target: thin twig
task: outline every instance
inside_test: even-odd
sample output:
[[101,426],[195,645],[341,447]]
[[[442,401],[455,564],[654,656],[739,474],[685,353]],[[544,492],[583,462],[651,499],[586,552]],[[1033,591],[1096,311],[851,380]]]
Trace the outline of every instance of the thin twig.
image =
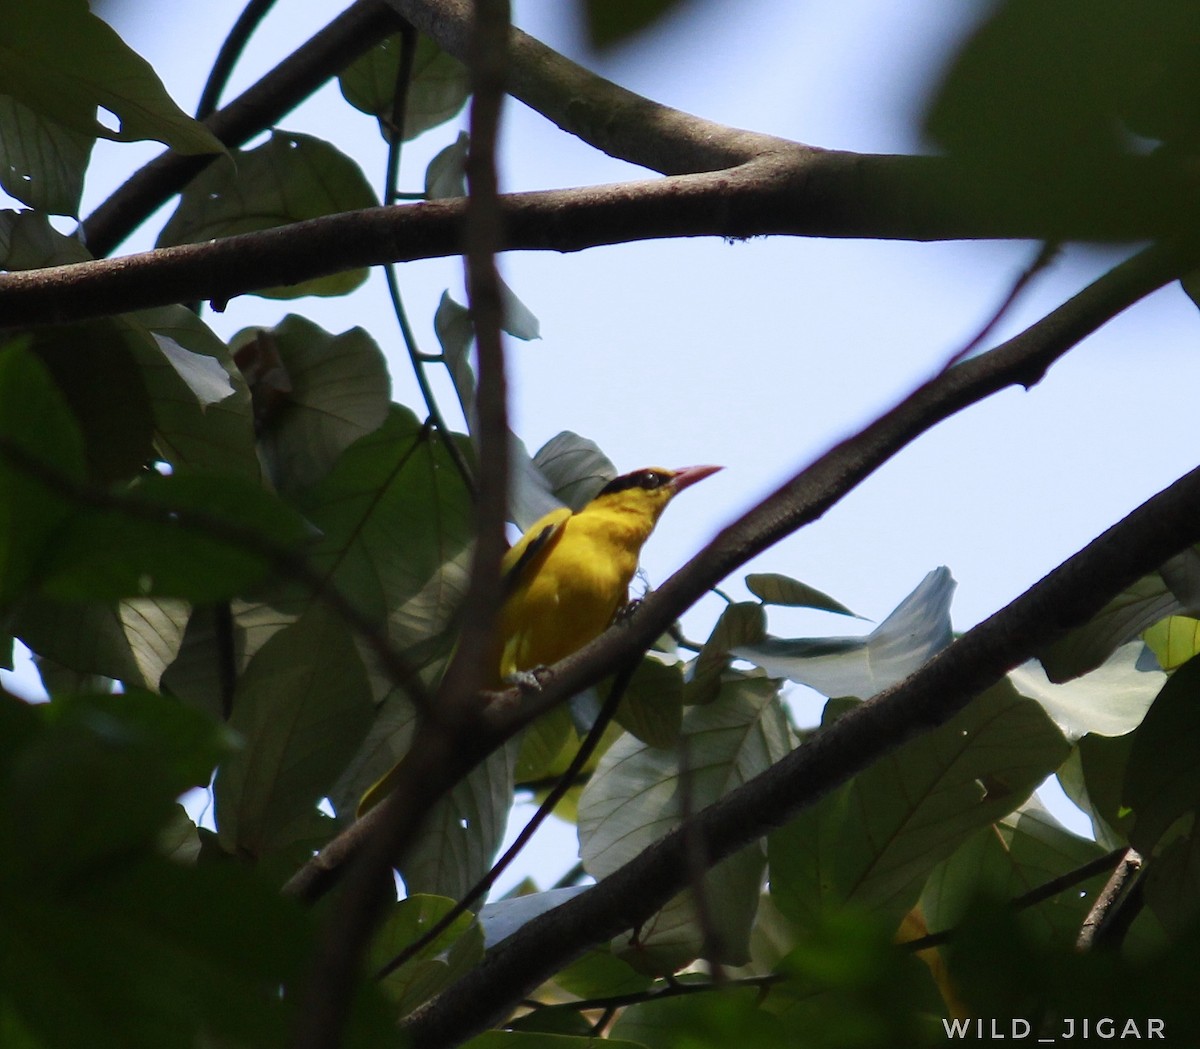
[[774,973],[756,976],[729,978],[719,981],[696,983],[676,981],[659,988],[613,996],[551,1003],[544,1003],[532,1000],[521,1003],[538,1012],[579,1012],[597,1009],[609,1010],[666,999],[742,987],[769,988],[786,979],[786,975]]
[[[442,439],[447,452],[468,491],[475,497],[475,480],[463,454],[446,423],[426,372],[426,355],[421,353],[403,302],[396,266],[388,262],[383,268],[389,295],[405,347],[429,417]],[[385,205],[393,205],[398,197],[398,185],[408,97],[410,90],[418,38],[415,28],[406,25],[401,32],[401,51],[390,119],[390,132],[383,198]]]
[[202,121],[212,115],[234,69],[251,37],[274,4],[276,0],[249,0],[222,44],[203,89],[196,110],[196,119]]
[[1083,923],[1076,944],[1078,949],[1087,950],[1099,947],[1111,939],[1110,931],[1118,922],[1119,916],[1137,882],[1144,861],[1139,853],[1131,847],[1126,849],[1108,881],[1097,897]]
[[[1118,848],[1064,873],[1012,899],[1008,904],[1018,911],[1025,910],[1052,898],[1065,890],[1107,871],[1113,870],[1127,853],[1126,848]],[[914,953],[923,950],[944,945],[950,941],[954,933],[954,929],[945,929],[909,940],[899,942],[897,946]]]
[[595,751],[613,718],[636,668],[636,663],[616,675],[604,704],[569,765],[559,777],[541,804],[506,852],[445,915],[419,938],[408,945],[376,972],[376,979],[383,979],[417,955],[446,931],[460,916],[482,898],[522,851],[569,790],[576,784],[580,772]]
[[1046,242],[1042,246],[1034,260],[1018,277],[1001,303],[976,334],[950,357],[942,367],[944,372],[972,354],[982,345],[1012,308],[1020,295],[1038,273],[1048,267],[1062,246],[1057,242]]

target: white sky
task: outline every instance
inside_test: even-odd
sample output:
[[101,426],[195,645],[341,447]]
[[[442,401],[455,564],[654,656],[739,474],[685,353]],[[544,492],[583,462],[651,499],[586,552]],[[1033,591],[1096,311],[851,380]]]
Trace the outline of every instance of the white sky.
[[[732,517],[928,376],[988,318],[1036,248],[1027,243],[929,245],[774,238],[730,245],[714,239],[641,244],[564,255],[524,252],[504,257],[505,278],[541,321],[542,340],[510,347],[514,426],[532,451],[563,428],[596,440],[620,468],[722,462],[727,470],[687,493],[667,513],[643,558],[650,579],[659,583]],[[960,582],[953,609],[955,628],[964,630],[1008,601],[1130,509],[1195,464],[1194,391],[1200,387],[1195,308],[1176,287],[1152,297],[1087,341],[1030,393],[1008,391],[942,425],[887,465],[821,521],[756,560],[747,570],[791,573],[875,620],[881,619],[935,566],[946,563]],[[566,4],[516,0],[516,24],[632,90],[702,116],[823,146],[877,152],[919,150],[911,116],[939,59],[986,5],[928,0],[768,0],[756,4],[703,2],[694,13],[603,59],[588,53]],[[193,109],[212,57],[242,4],[228,0],[175,0],[169,13],[116,21],[124,38],[151,62],[183,109]],[[517,102],[505,113],[502,182],[510,190],[548,188],[647,176],[570,138]],[[278,303],[246,296],[206,319],[224,337],[249,324],[272,324],[293,308],[333,331],[362,324],[379,340],[392,363],[396,399],[422,411],[378,275],[351,298]],[[346,107],[334,85],[282,122],[285,128],[325,136],[359,160],[373,185],[381,185],[385,150],[372,120]],[[335,4],[282,0],[252,43],[226,101],[325,23]],[[1111,257],[1074,249],[1024,297],[1002,334],[1027,325],[1103,270]],[[439,260],[402,267],[401,279],[411,318],[426,348],[435,349],[431,319],[442,289],[462,286],[456,261]],[[85,200],[85,214],[157,147],[100,145]],[[437,128],[406,149],[402,183],[419,189],[426,163],[458,130]],[[852,633],[855,623],[817,614],[772,612],[774,633]],[[710,598],[684,620],[690,634],[703,636],[720,605]],[[165,215],[144,227],[121,251],[150,247]],[[724,584],[729,593],[745,597],[739,573]]]

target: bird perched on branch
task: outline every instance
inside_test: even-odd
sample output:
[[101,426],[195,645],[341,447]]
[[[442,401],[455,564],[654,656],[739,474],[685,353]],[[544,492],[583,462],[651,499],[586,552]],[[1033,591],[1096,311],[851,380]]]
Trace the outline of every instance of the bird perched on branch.
[[[615,477],[579,512],[563,506],[540,518],[507,553],[502,562],[503,603],[496,632],[496,646],[490,662],[496,667],[494,685],[498,687],[514,675],[558,662],[601,634],[628,600],[628,588],[637,569],[640,552],[668,503],[680,492],[722,468],[715,466],[696,466],[679,469],[647,468]],[[395,784],[395,768],[366,791],[357,808],[360,816],[382,800]]]

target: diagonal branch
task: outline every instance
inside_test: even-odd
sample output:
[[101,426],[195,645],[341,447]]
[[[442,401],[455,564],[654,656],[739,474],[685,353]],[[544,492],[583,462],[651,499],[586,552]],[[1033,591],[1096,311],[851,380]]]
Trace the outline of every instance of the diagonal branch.
[[[609,81],[575,63],[516,28],[509,36],[510,94],[572,134],[605,153],[664,174],[695,173],[733,167],[762,154],[802,149],[811,153],[823,152],[778,138],[713,122],[653,101]],[[386,0],[395,10],[450,54],[465,62],[469,45],[471,9],[470,0]]]
[[[667,238],[711,236],[737,239],[769,235],[920,240],[979,238],[1043,238],[1045,231],[1035,212],[1014,197],[983,215],[971,202],[971,179],[949,159],[806,151],[798,146],[794,153],[767,155],[730,170],[610,185],[507,195],[500,198],[503,231],[500,250],[576,251],[597,246]],[[184,301],[226,302],[240,294],[367,266],[461,254],[465,201],[440,200],[337,214],[206,243],[175,246],[113,259],[0,274],[0,327],[72,321]],[[1149,229],[1137,213],[1113,201],[1102,215],[1090,216],[1067,234],[1125,239],[1143,238]],[[1166,210],[1176,198],[1165,194],[1158,199]]]

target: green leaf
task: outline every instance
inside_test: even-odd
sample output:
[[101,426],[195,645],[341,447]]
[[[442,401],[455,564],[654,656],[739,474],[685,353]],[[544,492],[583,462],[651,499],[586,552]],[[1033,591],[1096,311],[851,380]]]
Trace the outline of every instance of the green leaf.
[[944,566],[929,573],[921,583],[876,629],[864,638],[780,639],[768,638],[758,644],[736,646],[731,653],[764,668],[773,677],[783,677],[804,684],[829,697],[870,697],[907,677],[953,640],[948,607],[956,583]]
[[1166,680],[1166,675],[1155,666],[1143,667],[1146,648],[1140,641],[1121,646],[1102,666],[1079,678],[1063,684],[1052,684],[1039,663],[1031,661],[1011,671],[1007,677],[1017,692],[1038,702],[1071,743],[1089,733],[1104,736],[1120,736],[1132,731],[1138,726]]
[[[397,1008],[400,1016],[404,1016],[465,974],[479,962],[483,955],[483,938],[479,927],[470,911],[458,916],[448,929],[402,966],[388,974],[379,986]],[[419,938],[450,911],[456,901],[443,897],[420,895],[400,900],[391,909],[372,942],[368,960],[368,971],[377,971]]]
[[729,667],[731,651],[744,646],[762,644],[765,632],[765,616],[761,605],[749,602],[730,604],[723,610],[708,639],[692,665],[690,676],[685,687],[684,700],[689,706],[711,702],[720,694],[722,680]]
[[262,474],[255,448],[254,424],[247,385],[224,343],[190,310],[178,305],[142,311],[134,316],[149,336],[133,346],[152,407],[157,453],[176,468],[215,470],[257,482]]
[[36,112],[10,96],[0,95],[0,185],[11,196],[39,212],[77,217],[84,178],[94,141],[93,137],[68,128]]
[[183,1049],[198,1044],[203,1037],[228,1039],[235,1044],[281,1044],[292,1026],[293,996],[281,994],[279,988],[297,986],[313,939],[305,916],[270,889],[253,881],[244,867],[210,865],[184,867],[158,857],[102,867],[64,891],[47,891],[45,885],[5,901],[6,927],[0,936],[0,993],[26,1024],[52,1045],[87,1045],[107,1049],[147,1046]]
[[[406,623],[410,630],[430,631],[444,627],[459,593],[457,582],[462,568],[453,563],[473,539],[472,503],[438,433],[421,425],[408,410],[394,405],[383,426],[352,444],[340,457],[329,474],[300,497],[301,509],[323,535],[312,552],[312,561],[358,609],[380,621],[432,587],[436,600],[421,603],[427,619]],[[402,648],[428,638],[407,633],[392,637]]]
[[594,47],[603,48],[618,44],[659,22],[674,9],[686,10],[690,5],[688,0],[586,0],[584,5],[590,42]]
[[[159,236],[156,247],[201,242],[272,228],[325,215],[377,206],[377,199],[357,164],[326,141],[314,137],[275,130],[268,141],[255,149],[236,152],[232,161],[212,164],[186,185],[177,208]],[[368,270],[362,268],[252,292],[262,297],[290,299],[307,295],[336,296],[348,293],[365,281]]]
[[684,690],[682,666],[679,662],[665,662],[649,652],[639,663],[618,707],[616,721],[636,738],[653,747],[663,748],[673,746],[677,741],[682,722],[682,707]]
[[985,692],[946,724],[903,745],[769,838],[772,895],[785,915],[803,925],[811,925],[825,903],[851,903],[882,912],[887,920],[897,922],[911,908],[931,870],[977,829],[1003,817],[1023,803],[1038,784],[1064,760],[1070,748],[1038,704],[1019,696],[1005,680]]
[[615,466],[593,441],[569,431],[564,431],[552,438],[535,453],[532,463],[541,473],[554,496],[561,504],[569,506],[574,510],[582,509],[617,473]]
[[1183,817],[1193,815],[1200,807],[1200,766],[1194,756],[1200,740],[1200,660],[1198,656],[1178,669],[1167,681],[1135,736],[1126,771],[1122,801],[1134,811],[1134,821],[1130,840],[1139,851],[1148,856],[1172,824]]
[[78,672],[98,675],[157,692],[163,675],[178,655],[189,620],[190,606],[186,602],[165,598],[132,598],[112,603],[89,602],[85,603],[63,602],[40,597],[23,601],[15,617],[14,632],[35,653]]
[[428,812],[423,822],[421,834],[402,859],[399,870],[409,894],[428,893],[459,899],[486,873],[502,841],[513,796],[514,771],[518,742],[511,740],[480,763]]
[[382,352],[367,332],[357,327],[334,336],[302,317],[290,315],[273,328],[244,330],[232,340],[237,361],[245,372],[258,380],[251,383],[260,433],[262,455],[275,487],[288,492],[316,483],[328,473],[340,455],[357,440],[379,429],[387,419],[390,405],[390,379]]
[[[3,761],[6,787],[0,806],[0,845],[9,859],[0,875],[0,894],[60,886],[66,891],[95,870],[121,862],[139,850],[153,849],[159,832],[173,813],[175,796],[207,778],[224,745],[214,722],[165,698],[131,690],[125,694],[62,697],[36,708],[39,725],[33,734],[27,723],[18,751]],[[104,797],[105,805],[97,810],[95,798]]]
[[311,533],[296,513],[263,488],[227,476],[177,473],[167,476],[149,474],[97,508],[75,514],[64,527],[44,566],[44,591],[51,597],[68,600],[121,598],[139,596],[175,597],[200,602],[224,599],[244,591],[276,568],[280,553],[296,549]]
[[[440,50],[432,40],[422,37],[418,39],[407,96],[402,140],[411,140],[431,128],[448,121],[461,110],[469,94],[469,78],[464,65]],[[339,77],[342,94],[353,107],[378,118],[384,139],[390,141],[393,133],[392,116],[401,56],[402,38],[398,34],[384,40],[347,68]]]
[[465,179],[465,162],[468,150],[469,140],[467,133],[460,131],[454,143],[438,152],[427,166],[425,178],[425,195],[428,200],[466,197],[467,193]]
[[658,1049],[672,1049],[677,1046],[693,1049],[728,1049],[731,1045],[744,1049],[782,1049],[793,1046],[814,1044],[806,1030],[803,1044],[796,1039],[798,1029],[759,1007],[761,996],[757,989],[748,987],[730,987],[714,993],[671,996],[632,1005],[622,1011],[610,1031],[617,1045],[628,1046],[636,1045]]
[[93,257],[79,239],[63,235],[53,228],[47,215],[28,211],[0,211],[0,268],[11,270],[24,270],[89,261]]
[[150,401],[137,364],[137,343],[147,335],[122,319],[101,319],[84,324],[36,328],[29,344],[53,378],[82,431],[89,477],[104,484],[136,476],[152,457],[153,422]]
[[[80,134],[122,141],[154,139],[185,153],[222,152],[222,144],[203,126],[183,113],[171,100],[153,69],[127,46],[107,24],[89,11],[84,0],[64,0],[30,5],[16,0],[0,0],[0,20],[7,29],[0,47],[0,94],[8,95],[36,113]],[[119,130],[109,130],[96,120],[97,105],[109,111],[120,122]]]
[[317,604],[296,623],[275,635],[258,650],[238,682],[229,726],[244,739],[244,747],[220,766],[215,787],[218,831],[222,847],[232,854],[261,857],[293,845],[296,825],[308,828],[306,821],[362,741],[374,712],[365,671],[345,625]]
[[82,435],[63,397],[38,358],[18,344],[0,348],[0,606],[24,589],[30,582],[58,528],[68,521],[73,508],[62,496],[55,481],[81,481],[86,466]]
[[554,978],[554,982],[569,993],[581,999],[588,999],[632,994],[644,992],[650,985],[650,979],[606,950],[593,949],[561,970]]
[[[629,735],[619,739],[608,749],[582,794],[579,810],[581,856],[586,870],[599,880],[616,870],[680,824],[686,813],[698,811],[782,758],[793,743],[774,683],[764,679],[741,679],[728,683],[719,701],[684,711],[682,738],[671,748],[653,748]],[[744,963],[761,884],[762,854],[757,846],[732,857],[706,875],[703,884],[711,928],[718,929],[720,943],[711,945],[718,961]],[[699,920],[694,899],[682,898],[640,930],[636,950],[641,959],[668,969],[694,957],[704,943],[705,922]]]
[[1069,757],[1058,770],[1057,777],[1065,793],[1091,820],[1093,833],[1098,843],[1106,848],[1124,847],[1129,843],[1129,830],[1132,825],[1132,814],[1122,801],[1122,790],[1130,752],[1137,734],[1131,733],[1121,737],[1085,736],[1078,741]]
[[1191,548],[1170,559],[1156,572],[1140,579],[1111,601],[1085,625],[1070,631],[1057,641],[1036,654],[1051,681],[1063,682],[1100,666],[1112,652],[1161,620],[1176,613],[1200,613],[1200,549]]
[[848,608],[826,594],[804,583],[783,575],[772,573],[746,575],[745,580],[746,587],[765,604],[794,607],[805,607],[860,618]]
[[1164,671],[1173,671],[1200,652],[1200,620],[1189,616],[1174,615],[1162,620],[1143,631],[1142,638]]
[[966,166],[964,186],[978,195],[980,208],[1015,196],[1040,212],[1038,220],[1049,233],[1078,213],[1093,214],[1129,188],[1129,162],[1139,150],[1128,130],[1190,147],[1200,127],[1193,111],[1197,88],[1197,24],[1195,7],[1185,0],[1169,0],[1141,10],[1114,0],[1064,0],[1050,5],[1033,0],[1007,0],[994,6],[954,57],[935,92],[925,122],[926,130],[943,150]]
[[[1018,809],[993,824],[976,831],[933,871],[925,888],[920,905],[930,931],[951,930],[965,918],[975,898],[1014,899],[1104,855],[1100,846],[1067,830],[1033,796]],[[1104,872],[1069,887],[1024,912],[1026,927],[1051,940],[1066,944],[1075,942],[1082,923],[1109,874]]]

